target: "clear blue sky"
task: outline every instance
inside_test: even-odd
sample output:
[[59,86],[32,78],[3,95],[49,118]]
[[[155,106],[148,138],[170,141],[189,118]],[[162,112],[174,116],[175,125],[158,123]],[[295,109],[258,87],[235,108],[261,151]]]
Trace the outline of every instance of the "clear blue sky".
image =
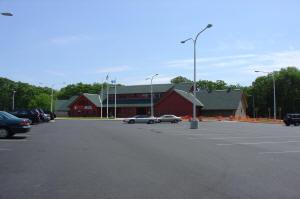
[[49,85],[54,84],[59,88],[62,82],[71,83],[83,82],[87,83],[100,82],[104,80],[107,73],[114,79],[123,84],[146,84],[145,78],[152,74],[159,73],[159,77],[153,82],[158,83],[168,82],[171,78],[180,75],[193,79],[193,48],[192,43],[180,44],[181,40],[192,37],[209,23],[215,25],[200,36],[197,47],[198,70],[197,79],[217,80],[222,79],[229,83],[248,85],[259,75],[252,70],[264,70],[269,71],[276,70],[289,65],[300,67],[300,21],[300,0],[258,0],[246,1],[188,0],[183,1],[169,0],[109,0],[0,0],[0,12],[10,12],[15,13],[13,17],[0,16],[0,76],[38,85],[39,81]]

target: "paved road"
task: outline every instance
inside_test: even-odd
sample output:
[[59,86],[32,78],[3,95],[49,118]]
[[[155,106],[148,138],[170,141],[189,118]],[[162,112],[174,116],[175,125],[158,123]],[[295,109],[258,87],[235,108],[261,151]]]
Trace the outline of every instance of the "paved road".
[[187,123],[175,124],[160,124],[150,125],[138,124],[130,125],[112,121],[71,121],[59,120],[54,123],[50,123],[33,126],[32,132],[25,136],[7,140],[0,140],[0,199],[74,199],[78,198],[91,199],[97,198],[106,199],[206,199],[263,198],[281,199],[300,198],[300,127],[286,127],[279,125],[253,124],[229,122],[203,122],[198,130],[190,130]]

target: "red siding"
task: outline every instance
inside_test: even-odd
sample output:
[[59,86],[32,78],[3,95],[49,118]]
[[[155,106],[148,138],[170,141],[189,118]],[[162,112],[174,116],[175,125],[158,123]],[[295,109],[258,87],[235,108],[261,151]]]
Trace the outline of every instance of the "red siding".
[[98,108],[90,101],[85,97],[82,95],[76,99],[76,101],[71,104],[70,107],[69,115],[72,116],[84,117],[87,116],[99,116],[100,114],[100,108]]
[[[154,110],[155,116],[160,116],[166,114],[173,114],[177,116],[182,116],[189,115],[191,116],[193,112],[193,106],[191,102],[187,100],[183,97],[174,91],[173,91],[164,98],[154,106]],[[197,107],[197,114],[198,116],[200,111]]]

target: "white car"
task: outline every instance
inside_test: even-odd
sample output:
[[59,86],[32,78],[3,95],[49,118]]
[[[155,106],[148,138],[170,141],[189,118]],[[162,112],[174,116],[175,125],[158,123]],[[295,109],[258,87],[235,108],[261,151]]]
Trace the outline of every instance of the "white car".
[[157,122],[158,121],[157,118],[145,115],[135,115],[137,116],[132,116],[134,117],[124,119],[123,122],[130,124],[138,123],[142,123],[153,124]]
[[166,122],[177,123],[183,120],[181,118],[174,115],[162,115],[162,116],[158,118],[158,122]]

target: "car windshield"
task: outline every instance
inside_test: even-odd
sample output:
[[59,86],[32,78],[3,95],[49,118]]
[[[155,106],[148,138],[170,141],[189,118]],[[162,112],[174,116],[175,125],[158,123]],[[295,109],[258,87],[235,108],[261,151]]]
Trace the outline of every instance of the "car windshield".
[[19,118],[13,115],[3,111],[1,111],[0,114],[6,118],[9,119],[19,119]]

